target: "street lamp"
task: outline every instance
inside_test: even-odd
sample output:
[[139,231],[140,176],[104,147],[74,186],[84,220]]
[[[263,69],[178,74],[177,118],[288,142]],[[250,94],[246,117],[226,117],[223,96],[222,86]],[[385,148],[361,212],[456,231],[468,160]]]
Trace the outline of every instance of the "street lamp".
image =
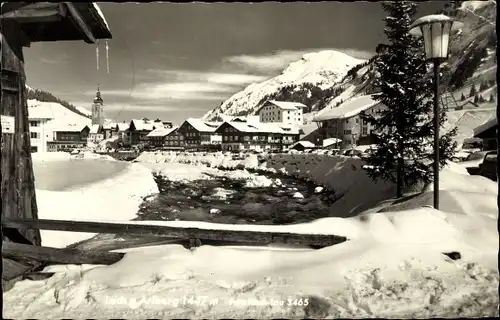
[[439,210],[439,75],[440,63],[444,61],[448,58],[448,51],[450,34],[456,31],[463,26],[463,23],[455,20],[445,15],[439,14],[425,16],[418,19],[411,25],[409,33],[414,36],[423,37],[424,43],[424,48],[427,61],[433,61],[434,71],[435,94],[434,99],[434,208]]

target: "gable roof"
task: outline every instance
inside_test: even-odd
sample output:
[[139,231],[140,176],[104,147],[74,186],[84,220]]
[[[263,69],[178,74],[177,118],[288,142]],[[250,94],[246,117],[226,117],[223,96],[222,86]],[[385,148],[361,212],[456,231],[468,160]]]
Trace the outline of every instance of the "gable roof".
[[56,132],[80,132],[84,130],[85,128],[90,129],[87,125],[61,124],[55,124],[53,128],[53,131]]
[[222,125],[222,122],[210,122],[199,119],[193,118],[189,118],[185,120],[185,121],[198,131],[201,132],[215,132],[217,128],[221,125]]
[[151,137],[162,137],[166,136],[175,131],[179,128],[177,127],[168,128],[164,127],[159,127],[147,134],[149,135],[146,136]]
[[293,148],[298,145],[302,145],[305,148],[314,148],[316,147],[315,144],[309,141],[299,141],[295,143],[290,146],[290,148]]
[[95,134],[100,132],[103,128],[104,127],[98,124],[95,124],[90,127],[90,132],[88,133],[92,133]]
[[54,117],[54,113],[50,105],[44,104],[40,105],[33,106],[31,105],[28,106],[28,118],[31,119],[53,119]]
[[266,133],[289,134],[300,134],[300,127],[292,125],[286,125],[278,123],[252,123],[236,121],[229,122],[224,122],[217,130],[224,124],[227,124],[233,127],[237,130],[241,132],[248,133]]
[[287,110],[296,110],[300,108],[307,108],[307,106],[299,102],[290,102],[284,101],[270,100],[267,102],[275,105],[282,109]]
[[152,131],[157,125],[154,124],[153,121],[140,119],[132,119],[131,122],[132,123],[134,124],[135,130],[142,131]]
[[[23,5],[17,5],[9,3],[2,3],[2,12],[1,16],[2,20],[12,19],[18,22],[23,32],[31,42],[56,41],[65,41],[83,40],[88,43],[94,43],[99,39],[111,39],[112,37],[109,26],[100,8],[96,3],[88,2],[81,2],[77,3],[71,2],[62,2],[58,3],[44,2],[38,2],[36,3],[27,3]],[[52,15],[42,22],[34,23],[30,23],[19,16],[31,10],[42,10],[53,11]]]
[[324,109],[316,115],[313,119],[315,122],[333,119],[343,119],[352,117],[358,115],[359,113],[377,105],[381,103],[376,100],[370,95],[365,95],[356,97],[355,97],[343,103],[337,107],[333,107],[329,109]]
[[128,129],[130,125],[130,123],[116,123],[117,128],[118,126],[118,131],[124,131]]
[[498,126],[498,121],[496,116],[494,117],[485,123],[477,127],[473,130],[475,139],[477,137],[478,137],[487,131],[495,127],[496,126]]
[[269,103],[273,104],[283,110],[297,110],[300,108],[306,108],[308,107],[303,104],[298,102],[276,101],[278,100],[268,100],[259,108],[255,111],[255,114],[259,114],[262,108],[263,108],[269,104]]

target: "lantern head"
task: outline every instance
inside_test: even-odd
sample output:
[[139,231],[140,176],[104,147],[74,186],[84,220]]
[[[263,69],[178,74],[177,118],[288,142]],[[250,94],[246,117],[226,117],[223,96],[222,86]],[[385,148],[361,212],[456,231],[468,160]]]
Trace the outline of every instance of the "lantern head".
[[442,14],[435,15],[430,15],[419,18],[411,25],[409,33],[414,36],[423,37],[425,53],[428,60],[435,60],[433,59],[446,60],[448,57],[448,53],[450,34],[452,34],[459,30],[463,25],[463,23]]

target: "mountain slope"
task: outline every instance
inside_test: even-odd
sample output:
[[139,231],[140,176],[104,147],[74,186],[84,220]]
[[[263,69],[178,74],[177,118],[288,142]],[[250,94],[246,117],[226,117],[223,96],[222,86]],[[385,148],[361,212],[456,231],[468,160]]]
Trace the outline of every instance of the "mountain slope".
[[326,50],[315,53],[309,53],[304,55],[301,60],[290,64],[281,74],[264,82],[251,84],[242,91],[235,94],[223,103],[217,108],[208,112],[203,118],[207,120],[212,120],[218,117],[222,114],[229,115],[246,115],[254,112],[266,101],[270,99],[281,99],[292,100],[304,103],[308,105],[334,93],[332,87],[342,79],[352,67],[365,62],[365,60],[356,59],[346,54],[339,52],[330,50]]
[[[487,121],[494,116],[494,110],[491,106],[491,102],[486,101],[493,95],[496,99],[497,86],[496,81],[496,35],[495,31],[496,19],[496,4],[490,1],[483,1],[479,6],[476,1],[465,1],[459,9],[449,13],[465,24],[460,32],[451,38],[450,47],[450,56],[447,62],[443,65],[442,91],[441,103],[449,109],[449,122],[445,127],[452,128],[455,124],[458,128],[458,133],[455,139],[460,145],[465,138],[471,137],[473,128]],[[328,97],[324,103],[313,111],[314,115],[320,114],[338,106],[339,102],[348,100],[355,96],[374,93],[376,89],[373,84],[377,73],[371,60],[367,65],[361,68],[352,76],[347,77],[336,87],[343,87],[341,95]],[[465,103],[475,100],[475,97],[487,100],[478,103],[479,107],[468,106],[464,107]],[[460,119],[457,119],[454,109],[471,108],[484,111],[463,110],[460,114]],[[429,68],[429,79],[432,75],[432,68]],[[472,86],[475,92],[471,95]]]
[[38,89],[34,89],[28,86],[26,86],[27,89],[28,99],[35,100],[42,102],[47,102],[56,103],[71,111],[72,112],[84,117],[90,118],[90,112],[83,108],[75,106],[66,101],[59,99],[49,92],[42,90]]

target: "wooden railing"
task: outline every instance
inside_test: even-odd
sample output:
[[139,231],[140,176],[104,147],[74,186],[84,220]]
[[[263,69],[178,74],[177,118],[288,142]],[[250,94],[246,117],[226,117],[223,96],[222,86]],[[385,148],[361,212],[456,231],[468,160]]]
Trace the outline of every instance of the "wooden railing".
[[203,244],[203,240],[227,242],[268,244],[277,243],[324,247],[340,243],[346,241],[346,238],[341,236],[320,234],[303,234],[280,232],[269,232],[255,231],[191,228],[137,224],[128,224],[104,222],[77,221],[61,220],[32,219],[2,219],[2,226],[9,228],[26,228],[75,232],[92,233],[99,233],[123,235],[136,236],[145,236],[176,239],[193,239],[200,240]]
[[36,219],[10,219],[2,218],[2,228],[9,241],[3,242],[2,255],[2,261],[4,268],[2,280],[11,281],[18,279],[41,279],[51,277],[53,273],[40,273],[44,266],[55,264],[112,264],[122,259],[123,253],[108,252],[112,250],[123,249],[128,247],[148,245],[149,242],[140,241],[130,243],[126,246],[115,248],[103,248],[91,250],[81,250],[74,246],[63,249],[31,245],[29,241],[21,241],[23,237],[16,229],[30,229],[124,235],[131,237],[157,239],[151,242],[175,243],[181,244],[188,248],[196,247],[204,244],[213,245],[246,245],[255,246],[271,244],[292,244],[318,248],[334,245],[346,241],[345,237],[321,234],[300,234],[280,232],[245,231],[178,227],[123,223]]

